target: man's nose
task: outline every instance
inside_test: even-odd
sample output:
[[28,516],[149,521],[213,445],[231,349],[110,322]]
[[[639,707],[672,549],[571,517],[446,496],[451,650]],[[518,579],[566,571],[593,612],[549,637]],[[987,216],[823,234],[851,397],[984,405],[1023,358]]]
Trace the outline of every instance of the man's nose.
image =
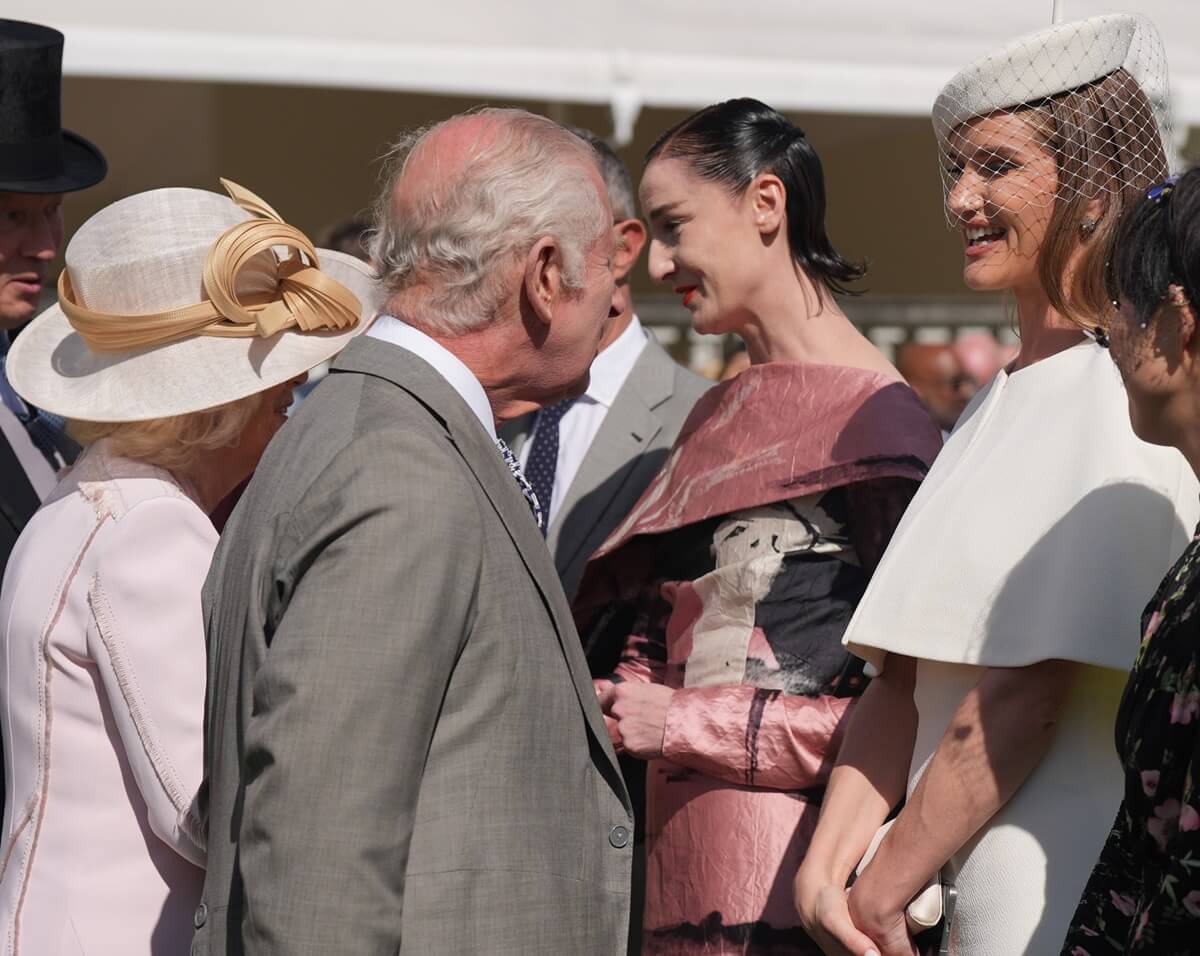
[[40,214],[32,215],[19,249],[26,257],[48,261],[53,259],[57,254],[59,245],[59,235],[53,219]]

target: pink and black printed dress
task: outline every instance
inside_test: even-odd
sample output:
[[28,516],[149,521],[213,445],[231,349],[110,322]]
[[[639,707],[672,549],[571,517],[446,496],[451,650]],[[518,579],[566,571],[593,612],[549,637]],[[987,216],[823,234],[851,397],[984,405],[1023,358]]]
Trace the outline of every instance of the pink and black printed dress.
[[576,614],[595,675],[663,683],[675,689],[665,727],[664,757],[647,765],[645,822],[647,861],[643,954],[818,954],[799,926],[792,900],[792,880],[810,839],[849,708],[865,687],[862,662],[843,649],[841,636],[900,517],[941,446],[940,432],[908,386],[873,372],[839,366],[774,364],[753,367],[700,399],[658,478],[591,563],[576,603]]

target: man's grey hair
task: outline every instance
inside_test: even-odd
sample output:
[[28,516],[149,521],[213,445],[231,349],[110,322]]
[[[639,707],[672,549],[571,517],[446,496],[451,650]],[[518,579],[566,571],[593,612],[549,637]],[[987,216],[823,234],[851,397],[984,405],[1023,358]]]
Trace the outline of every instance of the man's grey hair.
[[569,130],[589,144],[594,152],[597,165],[606,185],[615,221],[638,218],[635,191],[630,174],[624,162],[610,144],[590,130],[582,127],[568,126]]
[[586,254],[611,225],[609,207],[586,170],[596,165],[590,148],[565,128],[546,118],[516,109],[484,109],[471,113],[496,119],[496,124],[474,153],[447,175],[432,177],[428,195],[397,201],[395,194],[412,158],[444,123],[406,134],[389,151],[375,213],[375,230],[370,249],[380,278],[390,296],[411,292],[408,317],[430,331],[451,335],[482,328],[493,320],[502,303],[515,290],[505,287],[514,266],[543,237],[554,237],[562,253],[563,283],[569,292],[582,291],[586,278]]

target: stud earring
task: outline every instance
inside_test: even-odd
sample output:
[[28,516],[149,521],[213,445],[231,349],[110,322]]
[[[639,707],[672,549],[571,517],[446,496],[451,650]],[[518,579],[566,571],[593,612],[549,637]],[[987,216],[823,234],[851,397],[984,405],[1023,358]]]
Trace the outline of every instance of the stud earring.
[[1080,232],[1085,237],[1090,237],[1095,231],[1098,224],[1096,220],[1090,218],[1086,218],[1080,222]]

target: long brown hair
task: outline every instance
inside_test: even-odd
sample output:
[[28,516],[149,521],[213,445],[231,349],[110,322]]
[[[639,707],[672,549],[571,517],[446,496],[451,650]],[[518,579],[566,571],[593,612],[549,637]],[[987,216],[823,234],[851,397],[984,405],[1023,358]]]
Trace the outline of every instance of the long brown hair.
[[[1029,121],[1044,144],[1055,156],[1058,178],[1054,207],[1039,258],[1039,278],[1053,308],[1065,317],[1089,329],[1102,322],[1107,311],[1106,274],[1122,215],[1144,196],[1147,189],[1166,178],[1169,169],[1166,152],[1151,103],[1133,77],[1122,68],[1100,80],[1050,98],[1020,114]],[[1089,204],[1097,198],[1102,203],[1098,215],[1089,214]],[[1095,229],[1085,236],[1084,221],[1092,218]]]

